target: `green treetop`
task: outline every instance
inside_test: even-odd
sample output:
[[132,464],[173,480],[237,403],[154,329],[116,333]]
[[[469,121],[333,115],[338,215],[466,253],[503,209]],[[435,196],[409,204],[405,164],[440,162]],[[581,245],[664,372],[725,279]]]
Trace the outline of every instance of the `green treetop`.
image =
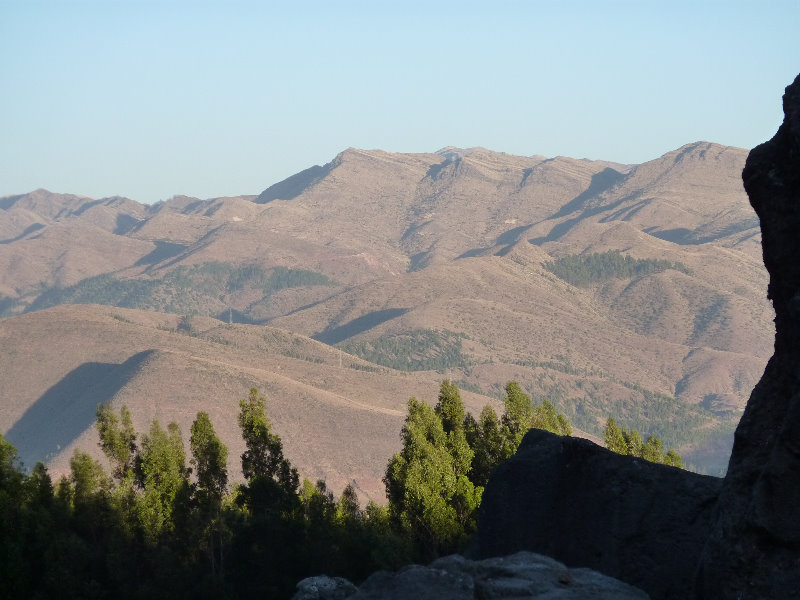
[[408,414],[402,431],[403,449],[388,462],[384,481],[389,501],[390,515],[397,524],[409,530],[424,552],[431,557],[458,544],[480,501],[481,488],[475,489],[466,476],[457,474],[454,458],[448,449],[447,436],[435,411],[427,404],[411,397],[408,404]]
[[650,462],[665,464],[684,469],[684,464],[680,455],[673,448],[665,453],[661,439],[653,435],[649,435],[646,442],[643,442],[641,435],[636,429],[626,430],[618,426],[613,418],[608,418],[604,432],[605,447],[616,453],[645,459]]
[[156,541],[161,534],[172,529],[175,500],[180,490],[188,484],[188,471],[185,465],[185,453],[180,431],[176,423],[171,423],[166,432],[161,426],[158,420],[153,420],[149,434],[143,437],[140,455],[141,474],[143,493],[137,505],[140,520],[150,541]]
[[238,420],[247,449],[241,456],[243,474],[245,478],[249,480],[256,477],[272,478],[281,485],[284,489],[293,493],[297,490],[299,483],[298,473],[284,456],[281,439],[271,431],[272,424],[266,415],[266,402],[263,396],[259,396],[256,388],[252,388],[247,399],[240,401],[240,411]]

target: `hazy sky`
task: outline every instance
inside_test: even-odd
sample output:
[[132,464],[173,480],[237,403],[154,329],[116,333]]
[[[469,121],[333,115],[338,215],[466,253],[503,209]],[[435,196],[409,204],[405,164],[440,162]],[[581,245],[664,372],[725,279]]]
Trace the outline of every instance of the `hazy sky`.
[[145,203],[183,194],[204,198],[255,193],[302,169],[327,162],[348,146],[402,152],[431,152],[446,146],[480,146],[517,155],[563,155],[638,164],[688,143],[703,140],[748,148],[771,137],[781,122],[780,96],[800,70],[800,0],[695,1],[381,1],[269,2],[0,0],[0,196],[42,188],[97,197],[123,195]]

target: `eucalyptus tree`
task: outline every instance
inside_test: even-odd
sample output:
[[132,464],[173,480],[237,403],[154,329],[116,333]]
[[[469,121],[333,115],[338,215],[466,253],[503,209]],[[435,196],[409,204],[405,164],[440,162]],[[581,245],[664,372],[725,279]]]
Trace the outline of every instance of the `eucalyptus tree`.
[[223,501],[227,492],[228,480],[227,464],[228,450],[218,437],[207,412],[198,412],[196,418],[191,427],[190,445],[192,456],[191,462],[197,479],[195,498],[199,511],[206,551],[209,560],[212,573],[222,572],[224,565],[224,526],[222,516]]

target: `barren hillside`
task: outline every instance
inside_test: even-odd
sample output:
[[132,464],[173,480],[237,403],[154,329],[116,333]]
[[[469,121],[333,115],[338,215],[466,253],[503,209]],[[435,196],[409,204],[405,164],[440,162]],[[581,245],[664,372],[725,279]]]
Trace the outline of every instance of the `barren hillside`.
[[[204,200],[180,197],[149,207],[121,198],[96,200],[42,191],[0,200],[0,311],[3,327],[32,322],[36,315],[14,316],[64,304],[88,303],[233,320],[313,338],[373,362],[416,374],[373,372],[375,390],[392,388],[394,421],[383,430],[362,410],[352,422],[360,429],[385,431],[394,445],[406,398],[419,392],[401,382],[426,381],[426,397],[433,400],[436,381],[448,376],[474,392],[497,398],[505,381],[516,378],[531,394],[548,397],[580,427],[597,434],[608,415],[678,446],[695,466],[715,473],[724,466],[738,416],[772,349],[772,311],[766,299],[767,276],[761,260],[759,225],[740,183],[746,151],[698,141],[638,166],[567,158],[517,157],[481,149],[446,148],[434,154],[404,154],[348,149],[323,166],[312,167],[253,196]],[[195,372],[197,358],[183,347],[200,342],[180,335],[169,349],[158,344],[123,346],[113,364],[122,365],[139,352],[158,350],[142,359],[149,372]],[[4,391],[4,432],[47,388],[20,404]],[[2,358],[4,378],[23,382],[20,363]],[[77,334],[70,343],[91,355],[98,339]],[[46,367],[42,371],[52,386],[68,373]],[[139,381],[142,365],[131,365],[130,386]],[[219,379],[242,378],[218,364]],[[275,402],[287,402],[294,392],[283,386]],[[169,381],[156,395],[169,405]],[[352,391],[340,395],[361,403],[365,396]],[[307,375],[323,369],[301,360]],[[332,409],[324,403],[317,407],[320,415]],[[245,392],[225,388],[236,399]],[[11,344],[6,351],[28,352]]]

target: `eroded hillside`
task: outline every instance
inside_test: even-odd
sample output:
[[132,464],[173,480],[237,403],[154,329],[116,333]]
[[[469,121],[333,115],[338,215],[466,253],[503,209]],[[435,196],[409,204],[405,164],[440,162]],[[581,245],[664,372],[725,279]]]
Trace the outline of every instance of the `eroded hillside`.
[[[759,225],[740,184],[746,150],[699,142],[638,166],[567,158],[517,157],[479,149],[446,148],[435,154],[404,154],[348,149],[325,166],[311,168],[254,196],[203,200],[181,197],[149,207],[121,198],[95,200],[41,191],[0,200],[0,310],[7,317],[68,303],[95,303],[265,325],[316,339],[378,364],[417,372],[430,383],[447,376],[473,392],[495,397],[505,382],[514,378],[536,396],[547,396],[580,427],[596,433],[607,415],[680,447],[691,464],[715,473],[725,464],[735,423],[772,350],[772,311],[766,299],[766,272],[761,261]],[[398,399],[416,394],[412,389],[392,389]],[[4,359],[4,373],[17,368]],[[4,431],[19,417],[4,420]],[[98,343],[88,337],[77,345]]]

